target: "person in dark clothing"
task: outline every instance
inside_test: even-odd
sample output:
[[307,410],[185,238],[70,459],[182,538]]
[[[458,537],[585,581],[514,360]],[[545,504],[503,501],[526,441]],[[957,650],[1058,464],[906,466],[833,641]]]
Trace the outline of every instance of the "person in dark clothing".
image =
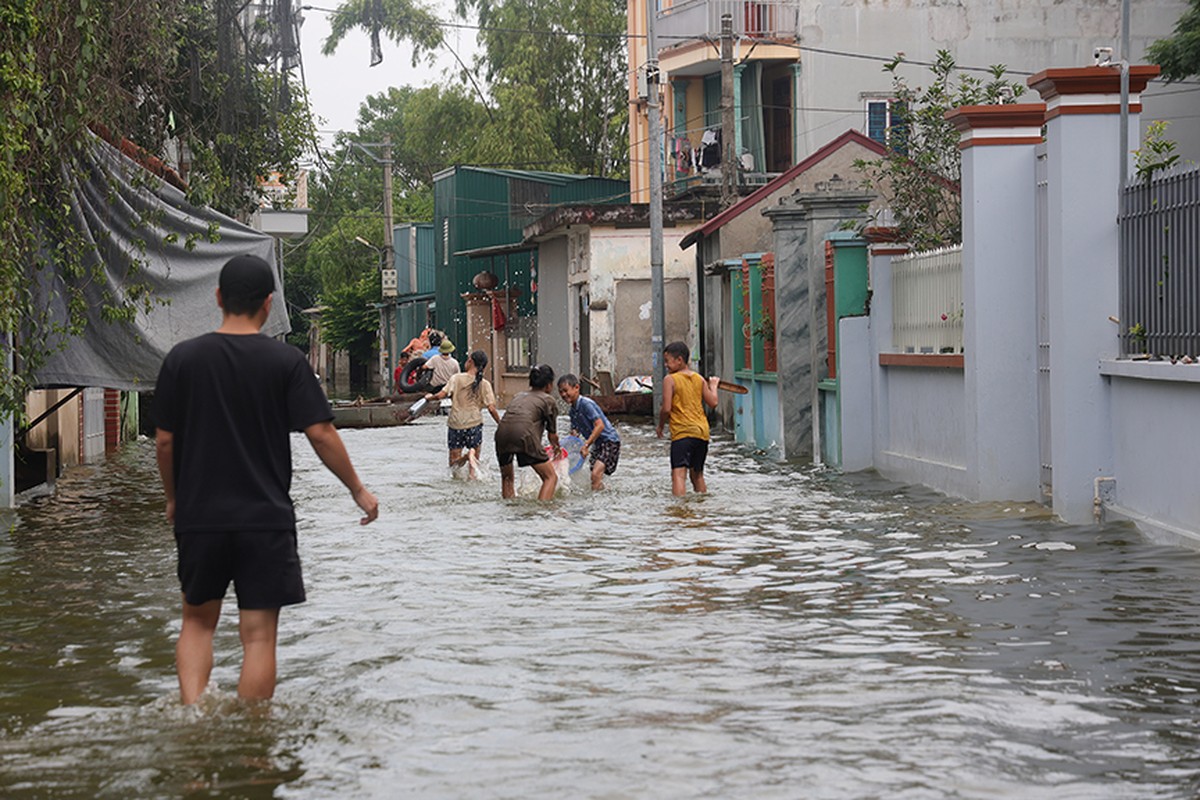
[[165,358],[156,383],[155,400],[157,462],[166,498],[166,516],[174,526],[183,599],[183,624],[175,653],[182,703],[193,704],[208,685],[213,661],[213,637],[229,582],[235,584],[243,658],[237,694],[248,701],[272,697],[276,680],[275,650],[280,607],[306,600],[296,544],[295,515],[289,492],[292,473],[290,431],[303,431],[322,462],[340,479],[364,514],[360,521],[364,525],[378,517],[378,502],[357,477],[341,438],[332,424],[332,411],[315,375],[300,350],[259,333],[270,312],[275,284],[272,269],[263,259],[245,254],[231,259],[221,270],[216,298],[224,316],[218,330],[177,344]]
[[538,500],[549,500],[553,498],[557,485],[557,474],[542,445],[543,433],[547,437],[554,454],[560,450],[556,427],[558,410],[556,403],[549,393],[553,390],[554,372],[550,365],[540,364],[531,368],[529,375],[530,390],[519,394],[509,403],[494,435],[497,458],[500,467],[503,498],[515,497],[514,471],[513,460],[520,466],[531,466],[542,480]]

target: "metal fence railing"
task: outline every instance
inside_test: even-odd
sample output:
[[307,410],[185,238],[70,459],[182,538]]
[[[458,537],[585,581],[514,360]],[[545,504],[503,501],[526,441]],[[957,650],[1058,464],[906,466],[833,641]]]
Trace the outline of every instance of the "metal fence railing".
[[749,0],[685,0],[660,9],[656,23],[656,35],[660,37],[660,45],[667,46],[677,37],[720,37],[721,17],[725,14],[731,14],[735,36],[774,38],[793,38],[798,35],[800,14],[799,0],[766,0],[760,3]]
[[963,349],[962,245],[904,255],[892,258],[893,327],[892,336],[894,351],[904,353],[961,353]]
[[1124,355],[1200,356],[1200,167],[1180,168],[1127,187],[1123,192],[1119,219],[1121,256],[1120,307],[1122,351]]

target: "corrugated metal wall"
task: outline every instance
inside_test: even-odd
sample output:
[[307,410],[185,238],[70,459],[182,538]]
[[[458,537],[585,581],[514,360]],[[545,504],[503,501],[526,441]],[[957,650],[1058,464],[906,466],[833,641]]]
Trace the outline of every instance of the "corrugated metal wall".
[[519,307],[523,316],[536,313],[531,289],[536,281],[536,264],[531,253],[517,253],[480,259],[452,255],[458,252],[521,242],[524,227],[558,206],[587,203],[628,203],[628,184],[624,181],[541,172],[490,169],[462,166],[447,170],[435,176],[434,260],[436,272],[436,324],[456,342],[466,341],[466,307],[461,295],[474,289],[472,279],[480,270],[489,269],[501,279],[501,286],[520,288]]

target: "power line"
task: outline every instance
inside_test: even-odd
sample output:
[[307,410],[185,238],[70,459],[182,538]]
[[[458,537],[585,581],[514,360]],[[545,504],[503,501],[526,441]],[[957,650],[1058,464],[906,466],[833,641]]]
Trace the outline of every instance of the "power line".
[[[644,39],[645,35],[635,34],[630,34],[626,32],[570,31],[559,29],[514,28],[495,26],[486,26],[467,23],[451,22],[443,20],[433,20],[438,27],[485,32],[570,36],[581,38],[632,39]],[[337,14],[339,10],[315,6],[305,5],[301,10],[310,10],[330,14]]]
[[[553,29],[513,28],[434,20],[439,27],[488,32],[566,36],[582,38],[618,38],[628,40],[642,40],[646,38],[644,34],[618,33]],[[896,60],[896,55],[880,55],[802,45],[794,41],[745,36],[744,40],[764,44],[788,47],[804,52],[889,63]],[[672,35],[660,34],[655,37],[660,40],[673,40],[678,42],[697,41],[712,44],[716,41],[707,35]],[[991,73],[994,68],[955,64],[957,70]],[[900,63],[917,66],[933,67],[936,63],[929,61],[902,59]],[[311,10],[329,14],[339,13],[337,9],[306,5],[301,10]],[[1031,76],[1036,71],[1005,68],[1005,74]],[[1181,80],[1173,83],[1200,86],[1200,81]]]

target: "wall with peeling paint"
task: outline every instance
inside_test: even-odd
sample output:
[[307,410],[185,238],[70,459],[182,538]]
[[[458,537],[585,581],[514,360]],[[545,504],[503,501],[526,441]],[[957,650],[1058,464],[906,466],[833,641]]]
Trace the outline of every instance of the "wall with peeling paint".
[[[576,222],[539,234],[546,237],[539,245],[539,358],[562,372],[571,369],[591,376],[598,372],[611,372],[615,383],[630,374],[650,374],[651,320],[645,306],[649,299],[649,228],[583,224]],[[695,351],[698,341],[696,328],[695,249],[681,249],[679,243],[699,222],[678,223],[664,229],[664,267],[666,332],[668,339],[684,338]],[[587,298],[587,325],[580,324],[580,296]],[[598,222],[612,218],[608,210],[598,216],[583,215]],[[582,353],[589,353],[588,364],[581,360]],[[588,341],[579,342],[582,330]],[[575,236],[575,250],[568,242]],[[572,257],[581,260],[572,266]]]
[[[589,288],[592,305],[607,305],[607,311],[591,314],[591,352],[595,371],[611,371],[616,382],[630,373],[647,374],[653,372],[648,361],[651,324],[649,317],[642,319],[640,307],[645,299],[633,282],[649,283],[649,233],[647,229],[598,228],[592,230],[590,280]],[[696,350],[696,293],[694,285],[695,255],[693,248],[681,249],[678,243],[695,225],[681,225],[664,229],[663,262],[667,339],[684,337],[692,349]],[[635,340],[644,327],[646,351],[618,353],[619,338],[628,350],[631,333]],[[618,291],[618,284],[631,283],[625,291]],[[618,327],[624,328],[623,334],[618,338]]]

